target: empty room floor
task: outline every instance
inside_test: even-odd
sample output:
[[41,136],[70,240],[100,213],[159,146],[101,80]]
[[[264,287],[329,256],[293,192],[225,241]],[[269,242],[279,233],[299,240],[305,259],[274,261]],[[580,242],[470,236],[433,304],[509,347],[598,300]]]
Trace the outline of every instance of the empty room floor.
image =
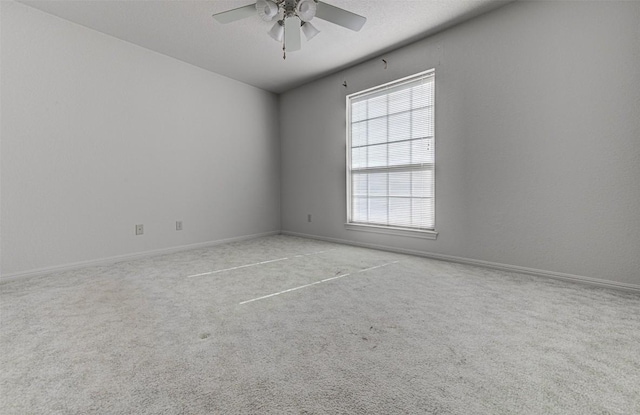
[[287,236],[274,236],[112,264],[7,281],[1,284],[0,414],[52,413],[169,414],[247,413],[348,414],[439,414],[627,414],[640,412],[640,295],[404,255]]

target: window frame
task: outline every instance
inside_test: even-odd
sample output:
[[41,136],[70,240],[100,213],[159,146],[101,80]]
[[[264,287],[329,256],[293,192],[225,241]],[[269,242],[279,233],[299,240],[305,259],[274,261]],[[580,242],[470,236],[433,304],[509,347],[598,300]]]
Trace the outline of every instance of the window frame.
[[[348,230],[370,232],[427,239],[436,239],[438,234],[435,228],[436,220],[436,190],[435,167],[436,163],[435,156],[436,137],[435,130],[435,67],[406,77],[350,94],[346,96],[346,195],[347,221],[344,226]],[[352,221],[352,203],[353,199],[352,190],[352,162],[351,158],[352,126],[351,101],[355,98],[380,92],[409,83],[414,82],[419,79],[428,77],[433,78],[434,120],[434,133],[433,137],[434,155],[433,168],[432,172],[433,176],[433,194],[434,206],[433,210],[434,228],[430,229],[390,226],[391,225],[372,224]]]

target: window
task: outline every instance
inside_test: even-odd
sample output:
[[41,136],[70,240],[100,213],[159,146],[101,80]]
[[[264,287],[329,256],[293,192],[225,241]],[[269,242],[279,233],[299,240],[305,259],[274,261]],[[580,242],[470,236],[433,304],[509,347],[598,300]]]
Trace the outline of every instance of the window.
[[347,173],[348,229],[379,231],[406,234],[435,238],[435,186],[434,169],[435,165],[434,136],[434,71],[431,70],[397,81],[347,96]]

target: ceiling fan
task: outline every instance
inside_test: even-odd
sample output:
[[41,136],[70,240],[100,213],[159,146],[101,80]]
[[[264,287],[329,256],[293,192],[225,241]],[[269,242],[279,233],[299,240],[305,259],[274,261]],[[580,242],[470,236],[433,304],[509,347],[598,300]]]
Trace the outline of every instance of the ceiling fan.
[[318,0],[257,0],[256,3],[230,10],[214,14],[213,17],[219,22],[224,24],[229,23],[256,15],[266,22],[275,21],[274,26],[267,32],[273,39],[283,44],[283,58],[286,58],[286,51],[296,51],[301,49],[301,30],[304,34],[307,40],[311,40],[320,31],[310,23],[313,18],[318,18],[358,32],[366,21],[364,17]]

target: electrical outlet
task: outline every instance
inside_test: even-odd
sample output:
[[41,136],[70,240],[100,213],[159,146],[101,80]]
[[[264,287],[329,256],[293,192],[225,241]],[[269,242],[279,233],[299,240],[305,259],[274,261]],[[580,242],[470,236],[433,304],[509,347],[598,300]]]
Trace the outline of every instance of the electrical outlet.
[[183,226],[182,221],[176,221],[176,229],[177,231],[181,231],[183,228]]
[[139,224],[135,226],[135,231],[136,235],[143,235],[144,231],[143,225],[141,224]]
[[307,215],[308,222],[312,222],[312,215],[310,214]]

